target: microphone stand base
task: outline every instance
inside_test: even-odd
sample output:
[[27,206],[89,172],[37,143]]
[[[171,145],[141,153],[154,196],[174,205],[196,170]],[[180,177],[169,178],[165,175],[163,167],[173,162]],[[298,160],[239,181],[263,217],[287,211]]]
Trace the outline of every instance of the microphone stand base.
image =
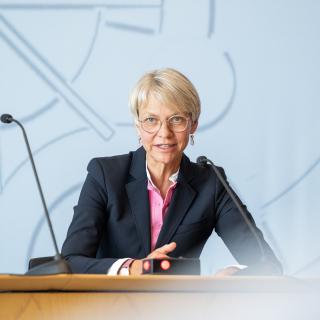
[[25,273],[25,275],[44,275],[65,274],[71,274],[72,272],[67,262],[63,259],[55,259],[49,262],[45,263],[44,263],[32,268]]

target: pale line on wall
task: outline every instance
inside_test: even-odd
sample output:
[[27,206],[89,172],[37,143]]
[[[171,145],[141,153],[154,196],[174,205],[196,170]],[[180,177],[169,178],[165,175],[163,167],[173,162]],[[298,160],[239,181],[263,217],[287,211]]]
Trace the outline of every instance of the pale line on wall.
[[91,55],[95,46],[97,40],[98,34],[99,29],[101,20],[101,11],[99,11],[96,20],[96,24],[95,29],[90,46],[84,59],[78,70],[75,75],[71,81],[71,83],[72,83],[77,80],[78,76],[79,77],[87,63],[88,62]]
[[161,0],[160,8],[160,12],[159,27],[158,32],[161,33],[162,33],[163,28],[164,14],[165,16],[164,7],[164,0]]
[[[81,132],[89,130],[89,128],[87,127],[83,127],[70,131],[58,136],[51,140],[47,142],[39,148],[33,151],[33,155],[35,156],[49,147],[58,142],[72,136]],[[9,175],[5,181],[3,187],[4,189],[19,171],[29,162],[29,158],[27,157],[18,164]]]
[[[264,209],[268,207],[276,202],[287,194],[291,191],[297,186],[320,164],[320,156],[305,172],[292,183],[282,191],[272,198],[265,203],[261,206],[261,209]],[[268,214],[268,212],[266,212],[262,214],[264,215],[264,216]]]
[[54,3],[50,4],[42,3],[33,3],[31,2],[22,4],[22,3],[13,4],[8,2],[6,3],[0,4],[0,9],[5,10],[92,10],[97,8],[110,9],[144,9],[157,8],[161,5],[157,4],[110,4],[92,3],[92,1],[88,1],[87,3],[83,3],[79,4],[75,3],[69,4],[58,3],[54,4]]
[[135,25],[121,23],[109,21],[106,21],[105,26],[110,28],[114,28],[117,29],[131,32],[135,32],[144,34],[153,35],[155,34],[155,30],[154,30],[151,28],[143,27]]
[[292,276],[296,276],[300,274],[300,275],[302,274],[311,268],[314,268],[317,264],[320,271],[320,256],[317,256],[317,257],[313,259],[306,264],[305,265],[294,272],[293,271]]
[[[41,69],[40,69],[31,61],[29,57],[12,42],[10,38],[0,31],[0,35],[5,42],[15,51],[26,64],[30,66],[43,81],[56,92],[60,94],[67,103],[74,111],[81,118],[90,125],[95,132],[104,140],[107,141],[111,139],[114,134],[114,130],[80,95],[61,78],[60,78],[58,73],[53,69],[51,65],[46,65],[46,60],[41,58],[40,60],[59,81],[62,86],[62,89],[59,89],[55,84],[59,85],[59,83],[54,84]],[[74,98],[80,100],[81,104],[87,108],[91,113],[93,115],[103,124],[104,128],[107,128],[109,132],[109,136],[105,136],[98,128],[88,117],[90,114],[85,115],[78,108],[78,107],[70,100]],[[0,20],[2,20],[8,29],[33,53],[34,49],[29,48],[30,44],[24,40],[20,34],[16,31],[2,15],[0,15]],[[71,99],[66,95],[71,93]],[[65,94],[63,91],[63,89],[68,91]],[[38,52],[35,57],[38,58]]]
[[24,38],[13,26],[12,23],[11,25],[7,19],[5,19],[1,14],[0,17],[3,22],[11,32],[13,32],[22,43],[35,55],[38,60],[39,60],[48,67],[51,72],[59,79],[63,82],[66,82],[64,77],[47,61],[44,57],[39,54],[31,44],[31,43]]
[[230,111],[233,105],[237,89],[237,84],[236,73],[234,65],[229,53],[225,52],[224,51],[224,56],[230,68],[232,76],[233,82],[233,86],[231,95],[228,102],[227,102],[225,107],[223,110],[216,118],[209,122],[200,126],[199,125],[198,132],[204,131],[210,129],[226,117],[226,116]]
[[215,0],[209,0],[209,13],[208,28],[208,32],[207,37],[209,38],[214,34],[215,28],[215,17],[216,11]]
[[[59,195],[52,203],[48,208],[49,213],[52,217],[52,212],[67,198],[76,192],[80,189],[83,183],[82,181],[81,183],[77,183],[70,187]],[[39,233],[43,225],[46,224],[46,220],[44,212],[42,212],[42,214],[37,224],[36,225],[31,237],[31,239],[28,248],[26,258],[26,265],[27,267],[29,261],[32,256],[33,250]]]
[[[59,99],[57,98],[53,98],[52,100],[42,107],[41,107],[36,111],[24,117],[20,118],[20,120],[19,121],[24,124],[25,124],[44,114],[48,111],[52,109],[59,101]],[[2,130],[13,129],[15,126],[5,124],[0,126],[0,130]]]

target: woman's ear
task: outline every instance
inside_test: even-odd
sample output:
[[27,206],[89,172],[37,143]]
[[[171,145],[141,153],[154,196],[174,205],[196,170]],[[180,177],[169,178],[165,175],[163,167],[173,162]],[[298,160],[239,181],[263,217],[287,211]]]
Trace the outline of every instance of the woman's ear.
[[198,120],[197,120],[193,122],[191,128],[190,133],[193,134],[194,134],[194,133],[196,130],[198,126]]
[[139,144],[139,145],[143,144],[141,142],[141,138],[140,129],[139,125],[135,122],[135,129],[136,131]]
[[139,122],[135,120],[134,123],[134,127],[135,125],[136,132],[139,138],[140,136],[140,128],[138,123]]

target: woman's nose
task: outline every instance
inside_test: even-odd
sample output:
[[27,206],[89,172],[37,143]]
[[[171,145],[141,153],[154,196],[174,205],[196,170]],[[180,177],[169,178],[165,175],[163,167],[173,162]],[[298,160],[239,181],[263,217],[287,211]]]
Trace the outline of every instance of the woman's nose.
[[169,126],[167,121],[165,120],[164,119],[161,123],[160,127],[157,133],[158,136],[163,137],[170,136],[172,133],[172,131]]

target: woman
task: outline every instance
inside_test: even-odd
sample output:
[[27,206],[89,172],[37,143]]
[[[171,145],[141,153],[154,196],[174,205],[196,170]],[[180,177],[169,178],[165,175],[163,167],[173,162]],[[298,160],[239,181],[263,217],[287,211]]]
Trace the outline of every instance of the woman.
[[[200,101],[197,91],[189,80],[179,72],[173,69],[161,69],[146,74],[139,80],[130,97],[131,109],[142,147],[128,154],[110,157],[92,159],[88,166],[88,174],[80,195],[62,252],[75,273],[141,274],[142,258],[187,257],[199,257],[205,243],[214,229],[223,240],[233,255],[241,264],[249,266],[248,270],[263,266],[265,273],[281,273],[281,266],[263,237],[259,229],[254,225],[263,245],[264,258],[262,263],[260,247],[234,204],[210,167],[203,167],[191,162],[183,153],[189,142],[193,143],[193,135],[197,129],[200,112]],[[221,275],[229,275],[239,270],[236,266],[222,271]],[[250,214],[243,205],[249,219],[253,220]]]

